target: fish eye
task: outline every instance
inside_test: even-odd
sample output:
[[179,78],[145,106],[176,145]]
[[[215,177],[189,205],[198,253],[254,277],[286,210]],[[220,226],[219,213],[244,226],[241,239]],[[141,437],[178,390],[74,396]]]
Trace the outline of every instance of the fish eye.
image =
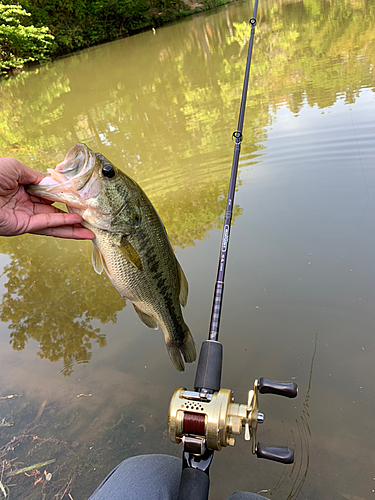
[[111,164],[106,164],[106,165],[102,167],[102,173],[104,177],[109,178],[113,178],[115,175],[115,171]]

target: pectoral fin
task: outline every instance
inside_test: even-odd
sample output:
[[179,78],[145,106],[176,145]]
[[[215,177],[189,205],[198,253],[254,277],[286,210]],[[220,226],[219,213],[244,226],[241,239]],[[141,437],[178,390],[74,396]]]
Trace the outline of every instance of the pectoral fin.
[[142,264],[140,258],[138,254],[134,248],[125,236],[122,236],[122,237],[119,244],[118,243],[118,247],[122,254],[126,259],[127,260],[139,270],[142,271],[143,269]]
[[101,253],[99,251],[93,243],[92,254],[92,264],[94,269],[96,273],[101,274],[103,270],[103,261]]
[[141,321],[148,327],[155,330],[158,329],[158,323],[153,318],[146,314],[141,311],[133,303],[133,306]]
[[188,283],[184,273],[179,263],[176,258],[177,267],[179,276],[180,286],[179,300],[181,305],[184,307],[186,306],[188,295]]

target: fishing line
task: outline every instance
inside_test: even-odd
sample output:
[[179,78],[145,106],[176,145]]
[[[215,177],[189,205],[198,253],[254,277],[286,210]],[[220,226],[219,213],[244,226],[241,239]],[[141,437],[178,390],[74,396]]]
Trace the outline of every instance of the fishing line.
[[[310,416],[308,408],[309,408],[309,404],[312,381],[313,370],[314,362],[317,351],[317,345],[318,335],[316,332],[314,344],[315,344],[313,354],[311,360],[310,371],[307,389],[304,401],[302,407],[303,407],[301,415],[296,421],[300,445],[299,464],[296,476],[286,500],[293,500],[297,498],[307,478],[310,461],[309,451],[310,449],[309,443],[312,435],[308,420]],[[275,485],[270,492],[271,495],[275,493],[282,485],[286,479],[287,473],[283,472]],[[294,464],[289,476],[291,477],[297,464]],[[305,466],[303,468],[304,458],[306,454]]]

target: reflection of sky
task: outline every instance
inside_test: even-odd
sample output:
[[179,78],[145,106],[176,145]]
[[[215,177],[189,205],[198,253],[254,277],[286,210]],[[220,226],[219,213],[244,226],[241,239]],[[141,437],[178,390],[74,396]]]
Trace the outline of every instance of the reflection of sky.
[[[266,128],[267,139],[264,145],[266,149],[262,151],[259,160],[253,155],[246,155],[246,128],[244,132],[244,139],[243,156],[240,163],[244,167],[241,171],[240,176],[243,181],[248,182],[258,178],[262,179],[272,168],[272,175],[294,168],[312,171],[311,181],[316,178],[315,171],[316,166],[324,167],[321,162],[330,161],[330,168],[334,167],[336,173],[340,172],[339,176],[334,180],[343,183],[347,181],[352,182],[346,176],[354,174],[358,181],[363,183],[363,175],[359,169],[357,172],[344,170],[343,163],[361,169],[361,163],[372,161],[374,157],[374,129],[375,103],[373,89],[362,89],[359,96],[353,104],[346,103],[343,98],[337,100],[331,107],[321,109],[316,106],[311,107],[305,104],[297,116],[288,109],[286,105],[279,107],[275,116],[273,125]],[[362,178],[358,179],[358,173]]]
[[[5,266],[9,264],[11,262],[11,258],[7,255],[3,254],[0,253],[0,301],[2,296],[5,291],[5,287],[4,286],[7,281],[7,277],[3,275],[4,270]],[[1,326],[1,322],[0,325],[0,332],[2,331]]]
[[[375,114],[375,103],[373,91],[363,89],[355,104],[346,105],[342,98],[330,108],[323,110],[304,106],[297,117],[284,106],[278,109],[273,127],[267,131],[266,149],[260,163],[242,171],[240,175],[245,182],[239,190],[236,201],[254,226],[251,231],[243,231],[242,236],[247,242],[258,268],[270,276],[279,276],[280,280],[292,281],[289,291],[280,289],[280,293],[313,298],[328,298],[335,294],[348,295],[340,285],[344,280],[349,261],[354,257],[357,269],[370,265],[374,258],[373,195],[375,187],[373,164],[375,153],[373,118]],[[277,295],[278,287],[274,285],[268,294]],[[306,267],[311,265],[311,273],[306,274]],[[271,259],[265,261],[264,255],[266,251]],[[239,226],[244,221],[238,220]]]
[[[7,345],[9,342],[9,331],[5,323],[4,322],[0,322],[0,342],[5,342]],[[4,284],[6,283],[7,279],[2,276],[1,278],[0,276],[0,300],[2,300],[2,296],[5,290]]]
[[[375,149],[374,132],[375,98],[371,89],[362,89],[354,104],[346,104],[342,97],[332,107],[321,109],[305,105],[296,116],[284,106],[278,107],[272,127],[266,130],[267,140],[259,162],[246,155],[246,122],[242,161],[250,163],[239,172],[243,183],[238,189],[235,200],[243,209],[243,215],[237,219],[231,233],[230,256],[227,273],[224,309],[221,324],[221,340],[225,346],[225,375],[235,381],[236,373],[245,373],[249,356],[242,351],[253,352],[251,370],[277,379],[295,377],[300,386],[300,395],[295,405],[302,405],[309,360],[317,333],[318,347],[314,370],[308,422],[311,426],[309,482],[316,484],[317,474],[328,488],[366,498],[364,491],[370,492],[373,480],[368,464],[373,463],[374,453],[367,440],[373,433],[374,381],[375,275]],[[366,447],[366,453],[360,459],[363,469],[363,481],[360,486],[354,478],[350,489],[342,476],[349,477],[353,464],[347,455],[354,457],[358,446]],[[274,418],[279,404],[283,417],[294,409],[286,404],[261,397],[261,407],[267,418]],[[275,443],[287,438],[282,429],[277,433],[278,421],[272,421],[267,428]],[[348,431],[349,416],[359,415],[361,425]],[[319,492],[319,498],[333,498],[328,490]],[[230,342],[232,331],[236,336],[235,346]],[[332,479],[332,469],[337,470],[337,479]]]

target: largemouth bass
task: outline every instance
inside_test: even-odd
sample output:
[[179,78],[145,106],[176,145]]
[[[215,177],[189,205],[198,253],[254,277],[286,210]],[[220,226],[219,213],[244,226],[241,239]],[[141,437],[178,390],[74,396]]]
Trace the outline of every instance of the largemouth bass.
[[195,345],[191,334],[183,319],[181,307],[186,305],[188,292],[187,280],[169,242],[166,231],[156,211],[148,198],[139,185],[100,154],[95,153],[83,144],[76,144],[67,154],[64,161],[48,172],[40,184],[27,186],[28,192],[49,200],[65,203],[70,212],[79,213],[84,220],[83,225],[94,233],[92,261],[95,270],[99,275],[104,270],[121,296],[130,300],[141,321],[150,328],[157,329],[159,324],[163,331],[168,352],[172,362],[177,370],[184,371],[182,355],[186,362],[193,362],[196,357]]

